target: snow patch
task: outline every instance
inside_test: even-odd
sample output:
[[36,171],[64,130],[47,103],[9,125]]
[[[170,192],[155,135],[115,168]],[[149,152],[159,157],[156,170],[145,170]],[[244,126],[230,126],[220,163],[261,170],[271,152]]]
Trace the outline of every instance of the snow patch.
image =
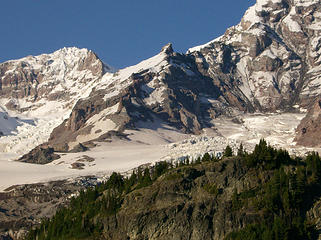
[[104,76],[100,84],[95,88],[100,89],[108,89],[107,93],[104,97],[105,102],[109,98],[116,96],[124,89],[128,87],[133,81],[130,76],[135,73],[139,73],[147,70],[151,72],[159,72],[167,66],[169,65],[167,58],[167,53],[162,52],[157,55],[149,59],[143,61],[138,64],[118,71],[112,75],[108,75]]
[[152,81],[147,84],[141,86],[142,90],[146,93],[147,97],[146,95],[143,99],[146,105],[150,106],[154,104],[160,103],[160,104],[165,100],[166,88],[166,87],[162,85],[157,87],[154,85],[154,81]]
[[113,106],[105,109],[99,113],[93,116],[87,121],[85,127],[83,128],[90,127],[90,133],[89,133],[85,135],[78,135],[75,142],[74,142],[69,143],[70,150],[71,149],[79,143],[81,143],[98,138],[99,137],[103,134],[109,131],[116,130],[118,130],[119,126],[118,126],[110,119],[107,117],[113,114],[117,113],[117,112],[119,108],[119,103],[118,103]]
[[283,20],[283,22],[288,28],[291,32],[302,32],[302,29],[298,22],[295,21],[292,17],[296,15],[296,12],[295,7],[292,7],[290,12],[288,16],[286,16]]
[[218,37],[213,40],[202,45],[196,46],[192,48],[189,48],[186,53],[187,54],[191,54],[191,53],[199,51],[208,46],[216,42],[219,42],[223,36],[220,36]]

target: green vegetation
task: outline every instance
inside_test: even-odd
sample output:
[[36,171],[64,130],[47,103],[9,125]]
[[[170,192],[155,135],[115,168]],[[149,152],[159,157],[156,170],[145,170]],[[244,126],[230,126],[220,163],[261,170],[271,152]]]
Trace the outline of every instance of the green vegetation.
[[243,157],[245,154],[244,148],[242,143],[241,143],[237,152],[237,156],[239,157]]
[[260,140],[259,144],[255,146],[253,153],[249,154],[245,153],[240,156],[245,160],[245,161],[248,167],[256,167],[258,166],[263,169],[267,170],[271,170],[280,168],[281,165],[288,164],[291,162],[291,159],[288,152],[284,150],[280,149],[278,150],[268,145],[266,141],[263,139],[261,140]]
[[[292,159],[286,150],[278,150],[268,145],[265,140],[261,140],[252,153],[247,153],[241,144],[236,157],[228,145],[224,152],[224,157],[231,157],[242,164],[242,171],[253,172],[252,176],[258,180],[258,186],[239,193],[235,187],[231,199],[225,199],[231,206],[231,210],[234,214],[251,212],[260,217],[254,221],[254,224],[249,224],[244,228],[229,234],[225,240],[254,239],[258,240],[309,239],[315,239],[315,228],[313,223],[307,221],[306,212],[312,206],[313,202],[321,196],[321,160],[318,154],[313,152],[304,159]],[[203,169],[207,167],[221,166],[212,171],[218,174],[225,170],[226,162],[216,165],[212,162],[221,161],[207,153],[195,160],[187,158],[175,164],[161,162],[150,168],[139,169],[127,177],[113,172],[108,181],[86,191],[80,192],[79,196],[72,199],[68,207],[60,208],[53,218],[43,220],[40,226],[30,231],[26,240],[36,239],[40,240],[61,239],[67,240],[76,239],[100,239],[105,230],[103,220],[107,217],[115,217],[122,205],[126,194],[150,186],[160,178],[160,181],[176,181],[190,175],[190,179],[197,179],[199,172],[192,167],[201,164]],[[200,185],[206,192],[213,196],[213,201],[217,201],[224,189],[218,189],[218,183],[208,181]],[[154,190],[153,198],[157,199],[158,191]],[[143,196],[143,191],[136,191],[137,196]]]
[[[119,174],[115,173],[111,175],[108,181],[99,185],[94,188],[90,188],[80,193],[78,197],[72,199],[68,207],[64,207],[58,210],[54,217],[50,219],[44,219],[39,227],[31,230],[25,240],[32,240],[37,238],[39,240],[49,240],[53,239],[57,240],[88,239],[95,239],[99,237],[103,230],[103,223],[98,220],[103,217],[115,215],[121,206],[125,195],[135,190],[146,187],[150,185],[171,168],[173,168],[173,164],[166,162],[160,162],[151,168],[139,169],[133,172],[130,177],[126,178]],[[195,161],[191,161],[187,158],[177,163],[176,167],[201,164],[202,162],[217,161],[219,160],[207,153],[202,158],[200,157]],[[182,173],[170,173],[164,178],[167,180],[175,180],[183,177]],[[215,184],[208,187],[207,191],[212,194],[217,195],[218,191]]]
[[210,183],[212,184],[207,184],[203,186],[204,190],[213,195],[216,196],[219,194],[219,189],[218,189],[216,184],[214,183]]
[[[312,239],[316,239],[314,225],[306,220],[305,214],[315,198],[320,195],[321,179],[321,160],[318,154],[313,152],[307,156],[305,162],[293,160],[285,150],[277,150],[272,147],[267,145],[263,139],[255,148],[252,154],[245,154],[241,157],[249,168],[262,168],[269,171],[273,170],[273,177],[266,183],[262,185],[259,189],[251,190],[238,194],[235,189],[232,198],[232,210],[237,211],[244,207],[245,203],[249,202],[255,207],[256,211],[262,214],[262,218],[258,223],[249,225],[240,231],[231,233],[227,236],[226,240],[254,239],[259,240],[279,240],[287,239],[291,240]],[[291,168],[287,167],[291,164]]]
[[223,156],[226,157],[232,157],[233,156],[233,152],[232,148],[228,145],[227,145],[224,151]]
[[168,181],[175,180],[179,179],[183,177],[183,174],[175,172],[173,173],[169,173],[171,174],[166,175],[165,180],[170,180]]
[[143,169],[139,169],[128,178],[124,178],[121,174],[114,173],[111,175],[107,182],[81,192],[78,197],[72,199],[68,207],[64,207],[58,210],[54,217],[50,219],[44,219],[39,227],[31,231],[26,238],[27,240],[42,239],[50,240],[51,239],[59,240],[76,239],[95,239],[99,237],[103,230],[103,224],[99,221],[100,217],[115,215],[121,206],[124,195],[134,190],[149,186],[160,176],[166,172],[172,166],[166,162],[158,162],[153,168],[152,175],[149,168]]

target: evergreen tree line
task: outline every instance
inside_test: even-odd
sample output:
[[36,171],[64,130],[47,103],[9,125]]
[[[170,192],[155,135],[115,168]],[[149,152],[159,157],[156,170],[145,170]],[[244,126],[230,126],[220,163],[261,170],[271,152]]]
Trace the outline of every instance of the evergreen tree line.
[[[94,239],[102,233],[103,229],[103,224],[95,219],[100,219],[96,216],[108,216],[115,215],[121,206],[124,196],[130,192],[150,185],[158,178],[170,169],[175,168],[192,165],[197,165],[206,162],[220,160],[206,152],[203,156],[192,160],[188,157],[173,164],[173,162],[158,162],[151,168],[139,168],[128,177],[125,177],[117,173],[113,173],[107,181],[93,188],[89,188],[85,191],[81,191],[78,196],[72,198],[68,207],[61,207],[51,219],[43,219],[40,226],[30,231],[25,240],[31,240],[35,239],[42,240],[51,240],[79,239],[91,237]],[[230,147],[228,146],[228,153]]]
[[286,150],[281,149],[277,149],[267,144],[267,142],[263,139],[261,139],[259,143],[255,147],[252,153],[247,153],[244,149],[242,143],[240,146],[237,152],[237,156],[242,158],[248,167],[252,168],[256,167],[260,167],[262,169],[267,170],[271,170],[280,168],[281,165],[288,164],[292,163],[292,160],[289,154]]
[[318,153],[312,152],[303,160],[298,158],[293,159],[289,156],[288,152],[284,150],[277,150],[272,147],[267,145],[262,139],[251,154],[244,153],[238,154],[243,160],[246,165],[251,168],[262,168],[269,171],[273,170],[273,176],[267,183],[262,185],[260,188],[238,194],[235,189],[232,198],[232,210],[238,211],[244,208],[245,203],[249,203],[254,206],[256,211],[262,213],[262,218],[258,223],[249,225],[240,231],[229,234],[226,240],[239,240],[243,239],[256,240],[294,240],[317,239],[314,223],[308,221],[306,217],[306,212],[312,205],[315,199],[321,196],[321,160]]
[[[321,174],[321,160],[317,153],[310,153],[304,161],[298,158],[292,159],[286,150],[278,150],[268,145],[265,140],[261,140],[252,153],[247,153],[241,144],[237,152],[237,156],[233,156],[233,149],[228,145],[223,154],[223,158],[238,157],[248,168],[260,171],[273,171],[274,175],[266,184],[254,189],[241,193],[233,192],[231,211],[240,211],[246,207],[244,203],[250,201],[257,211],[263,214],[262,220],[256,224],[252,224],[237,232],[231,233],[227,238],[228,240],[249,239],[275,240],[284,239],[314,239],[314,225],[306,221],[305,212],[308,201],[312,202],[320,192]],[[51,219],[43,219],[40,226],[30,231],[26,239],[50,240],[86,239],[99,239],[104,229],[101,220],[105,217],[115,215],[121,206],[125,195],[137,189],[149,186],[161,176],[173,168],[202,164],[202,163],[219,161],[219,159],[208,153],[191,161],[188,157],[175,163],[163,162],[156,163],[152,168],[139,168],[127,177],[114,172],[107,181],[85,191],[80,192],[79,196],[72,198],[69,206],[60,208]],[[216,185],[205,186],[205,190],[216,196],[218,192]],[[288,171],[290,165],[294,170]]]
[[41,225],[35,229],[32,229],[26,237],[27,240],[32,240],[36,239],[41,240],[52,240],[81,239],[90,237],[94,239],[99,237],[103,230],[103,224],[97,220],[101,217],[115,215],[121,206],[124,196],[128,193],[134,190],[149,186],[160,176],[166,172],[171,168],[171,164],[166,162],[159,162],[150,169],[146,168],[144,169],[140,168],[132,173],[130,177],[125,177],[117,173],[113,173],[107,181],[93,188],[89,188],[85,191],[81,191],[78,196],[71,199],[69,206],[60,208],[51,219],[43,219]]

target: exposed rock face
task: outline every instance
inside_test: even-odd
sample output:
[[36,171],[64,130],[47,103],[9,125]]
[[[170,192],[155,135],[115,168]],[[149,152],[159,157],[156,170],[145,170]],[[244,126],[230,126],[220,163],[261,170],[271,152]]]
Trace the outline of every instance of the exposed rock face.
[[299,145],[307,146],[312,147],[320,147],[321,145],[321,98],[319,99],[318,99],[314,105],[310,110],[306,116],[301,122],[297,129],[297,136],[295,140],[296,140]]
[[[155,183],[152,186],[132,192],[126,196],[119,211],[113,216],[101,218],[105,230],[102,239],[145,239],[156,240],[175,239],[186,239],[193,240],[204,239],[219,240],[224,239],[228,233],[239,229],[250,223],[254,223],[261,217],[260,213],[253,209],[252,211],[233,211],[231,201],[234,189],[240,192],[250,189],[254,189],[260,185],[260,181],[267,181],[269,177],[267,172],[261,180],[257,175],[257,171],[248,171],[242,164],[241,160],[229,159],[223,162],[204,164],[203,166],[189,167],[177,169],[162,177]],[[217,194],[211,193],[205,190],[207,186],[212,186],[215,185],[218,190]]]
[[274,111],[278,109],[287,110],[296,104],[306,107],[315,97],[321,93],[320,76],[320,40],[321,4],[316,1],[304,1],[258,0],[256,4],[247,11],[240,24],[227,30],[223,36],[205,45],[190,49],[189,54],[194,55],[199,67],[203,73],[221,82],[221,86],[226,86],[232,94],[251,103],[255,109],[267,111]]
[[11,187],[8,191],[0,193],[0,239],[20,240],[23,239],[25,234],[30,227],[38,224],[44,217],[50,217],[55,214],[56,209],[68,203],[71,197],[87,187],[97,184],[97,178],[86,177],[88,178],[81,178],[71,182],[67,180],[61,181],[56,181],[43,184],[35,184],[16,186]]

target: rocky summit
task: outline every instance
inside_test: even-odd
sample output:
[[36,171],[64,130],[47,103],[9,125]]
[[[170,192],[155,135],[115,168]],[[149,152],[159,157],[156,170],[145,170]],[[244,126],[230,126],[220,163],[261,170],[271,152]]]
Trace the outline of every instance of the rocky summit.
[[50,132],[66,118],[68,117],[74,104],[81,98],[88,96],[92,89],[106,72],[113,71],[110,67],[104,64],[93,52],[86,49],[70,48],[63,48],[51,54],[44,54],[36,57],[30,56],[17,60],[10,61],[0,64],[0,115],[2,115],[0,122],[1,141],[0,146],[0,152],[16,153],[19,155],[26,152],[47,140]]

